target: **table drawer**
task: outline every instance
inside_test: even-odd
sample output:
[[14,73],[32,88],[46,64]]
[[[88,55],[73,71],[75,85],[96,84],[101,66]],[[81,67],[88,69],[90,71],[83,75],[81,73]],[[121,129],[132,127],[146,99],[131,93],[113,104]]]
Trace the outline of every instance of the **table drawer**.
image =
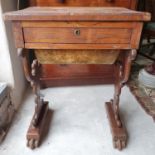
[[25,42],[28,43],[44,43],[63,44],[93,44],[91,43],[98,44],[123,44],[127,44],[130,42],[131,34],[131,29],[123,28],[110,28],[112,29],[106,28],[83,28],[85,27],[79,28],[63,28],[59,27],[55,28],[54,27],[50,28],[51,27],[43,28],[36,28],[28,27],[23,29],[24,33]]

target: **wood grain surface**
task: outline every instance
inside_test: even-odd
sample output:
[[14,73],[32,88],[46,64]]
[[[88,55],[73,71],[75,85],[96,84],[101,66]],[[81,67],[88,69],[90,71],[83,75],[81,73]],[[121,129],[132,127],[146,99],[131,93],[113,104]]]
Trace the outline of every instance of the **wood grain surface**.
[[27,20],[29,21],[40,20],[44,21],[42,20],[49,21],[47,20],[60,21],[149,21],[151,17],[150,13],[144,12],[140,12],[132,10],[126,9],[128,8],[114,7],[30,7],[25,9],[17,11],[5,13],[5,14],[4,18],[7,20]]

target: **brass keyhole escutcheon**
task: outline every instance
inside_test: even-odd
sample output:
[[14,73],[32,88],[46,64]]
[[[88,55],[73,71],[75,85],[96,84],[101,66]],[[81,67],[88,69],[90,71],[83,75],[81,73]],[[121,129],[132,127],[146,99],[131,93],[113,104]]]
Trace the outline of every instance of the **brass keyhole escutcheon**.
[[79,29],[75,29],[77,30],[74,30],[74,34],[77,36],[80,36],[80,32],[81,33]]

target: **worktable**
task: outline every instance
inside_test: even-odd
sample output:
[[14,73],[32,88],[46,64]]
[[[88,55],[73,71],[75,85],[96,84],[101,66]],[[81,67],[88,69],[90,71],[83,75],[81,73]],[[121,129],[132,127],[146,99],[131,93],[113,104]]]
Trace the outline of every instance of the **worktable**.
[[[79,65],[71,64],[63,64],[65,65],[57,64],[41,64],[41,71],[42,69],[40,84],[42,88],[45,88],[59,86],[67,86],[86,85],[107,84],[112,84],[114,79],[114,76],[112,75],[113,71],[113,65],[92,64],[77,64]],[[138,4],[139,0],[28,0],[29,2],[29,6],[50,7],[122,7],[130,9],[135,10],[138,8]]]
[[[114,78],[113,82],[115,87],[113,99],[105,104],[108,116],[112,134],[114,147],[120,150],[126,147],[127,141],[127,132],[124,124],[119,115],[119,101],[122,87],[124,86],[128,79],[130,72],[132,60],[136,57],[137,50],[139,45],[140,38],[144,21],[150,21],[150,14],[148,13],[133,11],[125,8],[113,7],[35,7],[31,7],[22,10],[6,13],[4,14],[5,20],[11,20],[13,24],[13,29],[15,44],[18,49],[20,57],[22,55],[24,69],[26,78],[30,82],[36,96],[35,103],[36,103],[35,112],[29,127],[27,134],[28,145],[31,149],[39,146],[40,138],[43,132],[45,122],[48,110],[48,102],[43,100],[40,94],[40,76],[42,71],[41,64],[76,64],[74,65],[83,64],[103,64],[103,66],[113,65],[113,74]],[[30,51],[33,56],[31,62],[27,61]],[[35,48],[35,51],[31,50]]]

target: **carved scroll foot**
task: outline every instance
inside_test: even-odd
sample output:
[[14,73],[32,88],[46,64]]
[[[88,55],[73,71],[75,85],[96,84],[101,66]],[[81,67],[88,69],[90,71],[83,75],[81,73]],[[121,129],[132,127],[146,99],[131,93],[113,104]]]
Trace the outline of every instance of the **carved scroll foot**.
[[113,144],[114,148],[119,149],[117,150],[121,150],[125,148],[126,146],[126,140],[122,140],[118,138],[117,140],[113,140]]
[[48,111],[48,102],[44,102],[44,103],[39,114],[39,115],[38,119],[39,118],[36,124],[35,125],[34,127],[34,119],[36,115],[35,113],[30,124],[29,128],[27,132],[27,146],[32,149],[34,149],[38,147],[40,143],[44,130],[44,126],[46,119],[46,118]]
[[113,107],[112,102],[108,102],[104,105],[106,105],[106,109],[108,117],[111,130],[113,141],[114,148],[119,149],[117,150],[121,150],[125,148],[127,144],[127,132],[125,127],[121,120],[120,119],[121,125],[121,127],[119,127],[115,118],[115,115]]

